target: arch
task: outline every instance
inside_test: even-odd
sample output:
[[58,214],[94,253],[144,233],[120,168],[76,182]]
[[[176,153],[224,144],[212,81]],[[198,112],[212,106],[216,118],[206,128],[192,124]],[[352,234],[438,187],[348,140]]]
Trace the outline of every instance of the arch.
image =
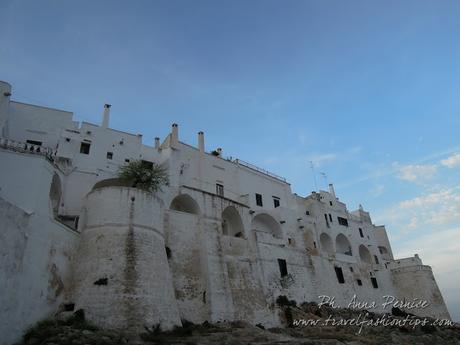
[[384,260],[391,260],[391,257],[388,250],[385,246],[378,246],[379,251],[381,255]]
[[51,203],[51,209],[54,217],[58,217],[59,207],[62,195],[62,191],[61,180],[59,176],[55,173],[54,173],[51,184],[50,189],[49,196]]
[[333,244],[331,239],[329,235],[325,233],[322,233],[320,236],[320,242],[322,251],[329,253],[333,253]]
[[180,194],[173,199],[170,205],[170,209],[173,210],[197,215],[201,212],[197,203],[190,195],[186,194]]
[[344,234],[341,233],[337,235],[336,240],[336,252],[342,254],[352,256],[352,250],[351,245],[348,239]]
[[371,264],[372,262],[372,257],[370,252],[367,247],[362,244],[359,247],[359,254],[361,261],[366,263]]
[[222,224],[223,234],[236,237],[244,237],[244,229],[242,221],[239,213],[234,206],[227,206],[222,213]]
[[278,222],[271,216],[267,214],[263,213],[259,214],[255,217],[254,218],[251,223],[251,228],[254,230],[260,231],[272,234],[275,238],[279,238],[280,239],[283,237],[281,228]]

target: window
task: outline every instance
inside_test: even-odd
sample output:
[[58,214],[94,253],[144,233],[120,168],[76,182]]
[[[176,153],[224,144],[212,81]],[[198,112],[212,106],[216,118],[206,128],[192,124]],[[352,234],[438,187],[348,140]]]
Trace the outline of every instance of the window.
[[338,219],[338,223],[341,225],[348,227],[348,220],[345,218],[341,217],[337,217]]
[[310,213],[307,209],[306,214],[306,215],[310,215]]
[[329,219],[331,223],[333,222],[332,217],[331,213],[330,215],[329,213]]
[[315,240],[313,243],[315,250],[317,247],[316,241]]
[[363,285],[361,279],[357,279],[357,282],[358,286],[362,286]]
[[216,183],[216,194],[219,196],[223,197],[224,195],[224,186],[221,184]]
[[327,227],[329,228],[330,227],[328,218],[327,214],[324,214],[325,219]]
[[262,195],[257,193],[255,194],[256,200],[256,204],[257,206],[261,206],[261,207],[263,206]]
[[107,152],[107,156],[106,154],[107,159],[108,159],[112,160],[113,158],[113,152]]
[[90,150],[90,148],[91,144],[86,142],[82,142],[80,148],[80,153],[83,154],[89,154]]
[[354,272],[353,266],[352,268],[351,266],[349,267],[351,272]]
[[364,237],[363,233],[362,228],[359,228],[360,237],[364,238]]
[[376,264],[379,264],[379,261],[377,256],[375,255],[374,254],[374,259]]
[[125,159],[125,162],[128,163],[130,162],[130,159]]
[[330,206],[334,205],[332,203],[332,201],[329,201]]
[[280,206],[280,198],[279,198],[275,196],[273,196],[274,207],[276,208]]
[[369,278],[371,279],[372,286],[376,289],[378,288],[377,279],[374,277]]
[[345,282],[342,269],[341,267],[335,267],[334,266],[337,277],[338,281],[340,284],[344,284]]
[[288,275],[286,260],[282,259],[278,259],[279,268],[280,272],[280,274],[282,278]]

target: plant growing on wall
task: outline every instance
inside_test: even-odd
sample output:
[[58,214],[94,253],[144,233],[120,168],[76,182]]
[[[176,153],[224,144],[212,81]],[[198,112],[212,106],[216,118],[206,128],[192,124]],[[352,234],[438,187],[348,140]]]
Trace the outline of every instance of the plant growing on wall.
[[128,182],[132,187],[141,189],[151,193],[161,190],[161,187],[169,184],[169,177],[166,168],[154,163],[147,162],[140,160],[136,160],[130,162],[119,169],[118,176],[121,180]]

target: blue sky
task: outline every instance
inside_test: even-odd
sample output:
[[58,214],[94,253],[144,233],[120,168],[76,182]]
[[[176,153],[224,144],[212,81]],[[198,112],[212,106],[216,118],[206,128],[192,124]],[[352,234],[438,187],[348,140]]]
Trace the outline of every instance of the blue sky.
[[74,111],[77,120],[100,122],[103,103],[112,103],[111,127],[144,134],[144,143],[152,143],[155,136],[165,137],[173,121],[179,123],[181,139],[195,145],[198,130],[205,130],[207,150],[222,147],[225,155],[241,158],[288,178],[294,191],[303,196],[315,189],[308,161],[314,161],[319,187],[324,188],[326,183],[321,171],[335,184],[338,196],[354,210],[360,202],[371,213],[376,223],[386,223],[396,256],[420,254],[425,263],[432,266],[453,318],[460,322],[460,297],[457,292],[460,279],[460,148],[460,1],[269,1],[77,1],[4,1],[0,1],[0,78],[13,84],[13,99]]

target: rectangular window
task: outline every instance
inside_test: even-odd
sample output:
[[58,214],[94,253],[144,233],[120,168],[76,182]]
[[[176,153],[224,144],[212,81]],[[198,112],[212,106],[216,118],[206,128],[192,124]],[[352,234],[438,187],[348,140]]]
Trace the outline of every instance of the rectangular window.
[[130,159],[125,159],[125,162],[128,163],[130,162]]
[[90,150],[90,148],[91,144],[86,142],[82,142],[80,148],[80,153],[83,154],[89,154]]
[[375,255],[374,254],[374,259],[376,264],[379,264],[379,261],[377,256]]
[[361,228],[359,228],[360,237],[364,238],[363,232]]
[[362,286],[362,282],[361,279],[357,279],[357,284],[360,286]]
[[378,287],[377,281],[375,277],[371,277],[370,280],[371,278],[372,285],[376,290]]
[[113,158],[113,152],[107,152],[107,156],[106,154],[107,159],[108,159],[112,160]]
[[282,259],[278,259],[279,268],[281,277],[284,277],[288,275],[287,266],[286,260]]
[[338,221],[339,224],[344,226],[348,227],[348,220],[345,218],[341,217],[337,217]]
[[333,222],[332,217],[331,213],[330,215],[329,213],[329,219],[331,223]]
[[327,227],[329,228],[330,227],[329,223],[328,216],[327,214],[324,214],[325,219]]
[[329,201],[330,206],[333,206],[332,201]]
[[338,281],[340,284],[344,284],[345,282],[342,269],[341,267],[335,267],[334,266],[337,277]]
[[280,206],[280,198],[273,196],[274,207],[276,208]]
[[306,214],[306,215],[310,215],[310,213],[307,209]]
[[256,200],[256,204],[257,206],[261,206],[261,207],[263,206],[262,195],[257,193],[255,194]]
[[224,186],[221,184],[216,183],[216,194],[219,196],[223,197],[224,195]]

